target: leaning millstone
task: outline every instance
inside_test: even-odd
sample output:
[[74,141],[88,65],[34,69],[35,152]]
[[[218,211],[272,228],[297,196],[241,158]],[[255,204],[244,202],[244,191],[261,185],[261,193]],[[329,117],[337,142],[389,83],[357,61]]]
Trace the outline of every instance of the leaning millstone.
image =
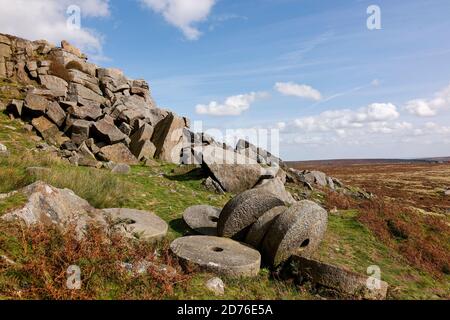
[[104,209],[103,211],[106,218],[110,219],[114,227],[125,236],[128,238],[153,242],[160,241],[166,236],[168,229],[167,223],[156,215],[150,212],[131,209],[112,208],[114,209]]
[[336,291],[345,296],[349,296],[354,299],[379,300],[385,299],[388,291],[388,285],[386,282],[360,274],[355,273],[336,266],[327,264],[314,260],[298,256],[294,256],[292,259],[292,264],[295,269],[296,274],[303,279],[311,281],[314,283]]
[[212,236],[217,236],[217,224],[221,210],[221,209],[207,205],[199,205],[197,206],[193,206],[185,210],[183,214],[183,219],[190,228],[200,234]]
[[306,257],[310,257],[317,249],[324,236],[327,227],[328,215],[327,211],[312,201],[304,200],[295,204],[278,216],[267,232],[262,245],[262,252],[265,259],[271,264],[276,267],[288,259],[294,254]]
[[245,243],[249,244],[255,248],[259,248],[267,232],[277,217],[288,208],[284,206],[280,206],[272,209],[263,214],[250,228],[245,239]]
[[223,237],[232,238],[236,240],[243,240],[250,226],[254,223],[265,213],[275,207],[283,206],[284,202],[278,198],[267,192],[255,189],[252,189],[244,192],[238,195],[228,202],[223,209],[220,215],[218,223],[218,235]]
[[179,257],[182,263],[188,266],[196,266],[203,270],[221,275],[232,277],[248,277],[257,276],[260,270],[261,256],[259,252],[245,245],[230,239],[207,236],[189,236],[176,239],[170,246],[172,252]]

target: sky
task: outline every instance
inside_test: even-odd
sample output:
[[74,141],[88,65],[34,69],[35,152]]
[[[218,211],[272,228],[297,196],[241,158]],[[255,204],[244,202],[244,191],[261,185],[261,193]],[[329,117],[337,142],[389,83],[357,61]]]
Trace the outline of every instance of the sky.
[[[13,34],[33,40],[43,38],[56,43],[64,38],[82,48],[96,64],[120,68],[131,78],[143,78],[149,82],[153,96],[158,105],[190,118],[196,127],[230,143],[238,137],[245,137],[278,154],[285,160],[306,160],[348,158],[408,158],[450,156],[450,0],[411,0],[407,1],[373,0],[133,0],[0,0],[1,13],[0,32]],[[68,28],[67,21],[74,17],[73,4],[80,8],[80,28]],[[267,145],[264,137],[269,131],[271,143]]]

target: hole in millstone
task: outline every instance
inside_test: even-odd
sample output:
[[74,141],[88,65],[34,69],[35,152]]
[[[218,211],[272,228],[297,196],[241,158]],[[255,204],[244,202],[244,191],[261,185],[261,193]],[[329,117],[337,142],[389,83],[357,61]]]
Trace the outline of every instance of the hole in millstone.
[[311,240],[307,239],[303,241],[300,246],[302,248],[304,248],[308,246],[310,241]]
[[213,250],[211,251],[218,252],[222,252],[225,250],[223,248],[215,247],[211,249]]
[[214,222],[218,222],[219,219],[216,217],[212,216],[208,218],[210,219],[210,221]]

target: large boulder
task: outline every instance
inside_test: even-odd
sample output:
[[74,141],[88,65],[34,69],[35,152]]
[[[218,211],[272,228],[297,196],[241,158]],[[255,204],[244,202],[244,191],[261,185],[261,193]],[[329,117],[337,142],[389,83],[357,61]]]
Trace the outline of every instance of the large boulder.
[[232,238],[236,240],[241,240],[245,239],[248,229],[265,213],[275,207],[284,206],[284,202],[278,198],[271,194],[260,190],[252,189],[239,194],[228,202],[223,209],[220,215],[217,227],[218,236]]
[[197,267],[203,270],[221,275],[232,277],[253,277],[258,275],[260,269],[261,257],[259,252],[247,246],[233,240],[225,238],[206,236],[189,236],[176,239],[170,246],[171,251],[180,259],[183,264],[189,267]]
[[214,179],[219,183],[224,190],[235,193],[244,191],[253,188],[267,172],[257,161],[250,158],[247,158],[231,150],[226,149],[213,145],[194,147],[194,152],[196,158],[202,159],[202,163],[211,174]]
[[265,179],[258,183],[255,187],[255,189],[262,190],[270,193],[276,196],[287,204],[292,204],[296,203],[296,201],[291,194],[287,191],[283,182],[280,177],[276,177],[276,178],[269,179]]
[[245,140],[242,139],[238,141],[236,147],[236,151],[244,156],[249,157],[257,161],[261,164],[272,166],[278,166],[282,163],[281,159],[273,155],[269,152]]
[[136,158],[123,143],[118,143],[110,146],[106,146],[100,149],[98,156],[103,160],[107,161],[111,161],[115,163],[121,163],[131,165],[135,165],[140,164]]
[[130,146],[131,151],[138,160],[146,159],[150,159],[154,157],[156,151],[156,147],[154,145],[150,140],[154,132],[154,128],[147,123],[143,123],[139,129],[130,137],[131,141]]
[[106,142],[110,144],[113,144],[124,141],[126,137],[115,125],[113,121],[107,117],[102,119],[102,120],[95,122],[92,128],[94,130],[94,134],[101,140]]
[[68,87],[68,83],[64,80],[56,76],[50,75],[39,75],[39,80],[42,86],[51,91],[55,97],[64,97],[67,95]]
[[64,123],[66,118],[66,114],[65,112],[60,106],[57,102],[53,102],[49,103],[48,108],[46,112],[48,118],[54,122],[58,127],[61,127]]
[[59,189],[39,181],[20,190],[27,198],[26,204],[20,208],[5,214],[1,218],[8,221],[16,220],[20,220],[29,226],[39,224],[50,226],[55,226],[65,231],[69,227],[74,226],[79,236],[82,236],[87,226],[94,223],[101,225],[106,225],[101,211],[94,208],[85,200],[79,197],[72,191],[68,189]]
[[93,122],[84,120],[75,120],[72,124],[70,128],[71,134],[71,138],[72,142],[78,145],[79,145],[88,139],[90,134],[90,129],[93,124]]
[[155,157],[161,160],[172,163],[179,164],[181,163],[181,151],[183,148],[183,131],[186,126],[185,120],[182,118],[170,113],[167,117],[156,125],[152,139],[152,141],[156,148]]
[[62,136],[57,126],[50,121],[46,118],[47,117],[42,116],[38,118],[34,118],[32,121],[32,125],[40,135],[47,141],[54,144],[58,144],[59,142],[58,137]]
[[297,255],[305,257],[310,257],[318,248],[326,232],[328,217],[327,211],[312,201],[306,200],[297,203],[290,207],[278,216],[267,232],[262,245],[262,253],[267,262],[276,267],[287,260],[293,255]]
[[102,110],[99,104],[91,103],[90,104],[81,106],[70,106],[67,110],[67,111],[73,118],[85,120],[92,120],[94,121],[100,118],[103,114]]
[[33,117],[45,114],[49,104],[49,101],[45,98],[39,95],[28,93],[25,99],[24,103],[23,112],[25,112],[27,116],[28,115]]
[[105,102],[105,98],[92,90],[77,83],[71,83],[69,86],[68,95],[71,101],[74,101],[79,103],[80,104],[84,105],[88,105],[92,103],[101,104]]

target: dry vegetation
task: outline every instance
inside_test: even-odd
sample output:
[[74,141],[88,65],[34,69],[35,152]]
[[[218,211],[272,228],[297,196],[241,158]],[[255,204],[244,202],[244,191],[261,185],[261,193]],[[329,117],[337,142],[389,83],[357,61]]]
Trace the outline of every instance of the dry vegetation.
[[[410,264],[439,278],[450,275],[450,226],[447,214],[450,207],[450,199],[444,196],[443,189],[450,185],[450,164],[361,164],[348,166],[336,165],[328,165],[314,166],[314,169],[323,171],[332,176],[339,178],[349,185],[360,187],[375,194],[376,198],[369,200],[355,200],[349,197],[333,192],[328,192],[326,196],[326,206],[330,209],[347,210],[354,209],[358,211],[358,221],[367,227],[386,245],[400,253]],[[302,169],[312,169],[298,165]]]

